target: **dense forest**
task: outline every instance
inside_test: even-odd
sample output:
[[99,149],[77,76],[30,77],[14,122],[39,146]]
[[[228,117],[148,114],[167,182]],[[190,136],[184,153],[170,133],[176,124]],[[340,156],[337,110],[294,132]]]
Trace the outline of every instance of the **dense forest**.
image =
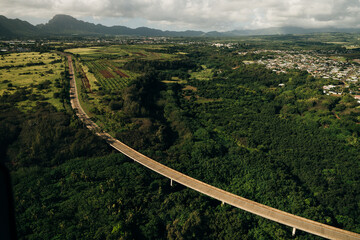
[[[171,46],[171,52],[186,52],[180,60],[134,60],[123,65],[128,71],[144,73],[119,92],[100,91],[100,101],[111,109],[113,119],[104,124],[117,138],[160,162],[195,178],[247,198],[300,216],[352,231],[360,233],[359,138],[360,131],[358,103],[346,95],[339,97],[323,95],[320,87],[332,80],[317,79],[297,70],[282,74],[277,74],[257,64],[246,65],[242,61],[248,57],[238,55],[236,51],[208,46],[191,46]],[[218,202],[177,184],[171,187],[168,180],[116,153],[84,127],[71,111],[58,111],[48,103],[39,103],[33,110],[24,112],[11,106],[11,102],[24,100],[12,95],[1,98],[0,129],[1,154],[12,173],[18,235],[21,239],[291,239],[291,229]],[[318,239],[312,235],[298,231],[294,239]],[[100,110],[93,118],[100,118]]]

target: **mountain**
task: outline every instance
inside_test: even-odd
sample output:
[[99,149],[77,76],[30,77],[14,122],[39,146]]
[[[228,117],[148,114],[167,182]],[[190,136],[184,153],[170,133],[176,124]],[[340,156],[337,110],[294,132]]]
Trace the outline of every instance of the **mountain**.
[[29,37],[38,36],[43,34],[43,32],[36,27],[25,21],[24,21],[17,19],[9,19],[5,17],[0,15],[0,37],[25,37],[23,36]]
[[348,28],[343,29],[333,28],[321,28],[311,29],[296,27],[277,27],[252,30],[236,30],[225,32],[220,32],[214,31],[210,32],[194,31],[164,31],[145,27],[141,27],[134,29],[124,26],[115,26],[109,27],[99,24],[95,24],[82,21],[68,15],[59,14],[54,16],[48,23],[35,26],[25,21],[17,19],[9,19],[3,16],[0,16],[0,38],[38,37],[47,36],[57,36],[80,35],[86,36],[91,35],[115,35],[138,36],[146,36],[153,37],[157,36],[174,37],[230,37],[256,35],[274,35],[297,34],[323,33],[328,32],[355,33],[359,33],[360,29]]
[[170,31],[164,31],[145,27],[141,27],[134,29],[123,26],[115,26],[109,27],[99,24],[88,23],[67,15],[55,15],[48,23],[35,26],[25,21],[22,21],[18,19],[9,19],[4,16],[0,16],[0,38],[34,37],[39,37],[47,35],[59,36],[74,35],[116,35],[139,36],[155,36],[184,37],[198,37],[203,35],[206,33],[199,31],[186,31],[182,32]]
[[235,30],[225,33],[234,36],[239,36],[260,35],[276,35],[297,34],[302,34],[323,33],[359,33],[360,29],[350,28],[330,28],[332,27],[326,28],[308,28],[294,27],[289,26],[285,27],[275,27],[263,29],[249,30]]
[[[260,35],[276,35],[295,34],[305,34],[310,33],[315,30],[301,28],[299,27],[273,27],[271,28],[262,29],[248,30],[234,30],[227,33],[237,36]],[[317,32],[316,29],[315,32]]]
[[56,35],[65,35],[78,34],[83,35],[83,34],[87,35],[92,34],[104,34],[103,30],[104,30],[105,27],[101,25],[97,25],[79,20],[67,15],[55,15],[48,23],[44,24],[37,25],[37,28],[42,30],[45,32],[50,33]]
[[43,31],[56,35],[67,35],[71,34],[84,35],[119,35],[142,36],[178,36],[191,37],[200,36],[205,34],[204,32],[196,31],[174,32],[176,31],[164,31],[145,27],[141,27],[134,29],[129,28],[124,26],[115,26],[109,27],[99,24],[95,25],[95,24],[82,21],[67,15],[56,15],[46,24],[36,26]]

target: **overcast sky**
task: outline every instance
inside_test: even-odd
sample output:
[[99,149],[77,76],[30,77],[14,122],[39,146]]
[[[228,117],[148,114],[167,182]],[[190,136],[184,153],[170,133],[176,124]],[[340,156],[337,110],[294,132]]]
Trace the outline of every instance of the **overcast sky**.
[[79,19],[95,23],[100,23],[108,26],[119,25],[134,27],[146,26],[166,30],[200,30],[209,31],[213,30],[222,31],[237,29],[251,29],[286,26],[313,27],[360,27],[360,0],[0,0],[0,14],[10,18],[17,18],[28,21],[33,24],[45,23],[56,14],[67,14]]

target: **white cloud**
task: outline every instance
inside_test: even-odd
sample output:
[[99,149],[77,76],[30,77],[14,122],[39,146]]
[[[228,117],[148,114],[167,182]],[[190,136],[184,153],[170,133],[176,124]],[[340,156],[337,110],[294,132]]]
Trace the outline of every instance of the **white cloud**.
[[78,18],[92,17],[101,23],[101,19],[113,19],[115,25],[123,21],[115,19],[143,19],[149,26],[160,27],[164,29],[191,29],[214,30],[231,30],[235,28],[260,28],[284,26],[317,27],[358,27],[360,20],[360,0],[256,0],[250,1],[238,0],[130,0],[10,0],[0,0],[0,14],[13,18],[28,19],[49,19],[54,15],[59,13],[71,15]]

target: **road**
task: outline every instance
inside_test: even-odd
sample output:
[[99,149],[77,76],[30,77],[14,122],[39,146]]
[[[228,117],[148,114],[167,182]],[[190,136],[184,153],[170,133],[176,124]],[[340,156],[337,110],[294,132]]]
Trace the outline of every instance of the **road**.
[[97,135],[101,137],[110,145],[117,150],[135,161],[152,170],[170,179],[171,183],[174,181],[201,193],[225,203],[260,216],[291,227],[293,228],[293,234],[295,234],[295,229],[301,230],[319,236],[330,239],[340,239],[349,240],[356,239],[360,240],[360,234],[355,233],[337,228],[324,224],[301,217],[264,205],[228,192],[200,181],[168,167],[140,153],[114,138],[106,132],[102,132],[98,126],[91,120],[82,108],[79,101],[73,71],[72,61],[70,56],[68,56],[70,78],[70,95],[71,105],[79,118],[83,121],[85,125]]

